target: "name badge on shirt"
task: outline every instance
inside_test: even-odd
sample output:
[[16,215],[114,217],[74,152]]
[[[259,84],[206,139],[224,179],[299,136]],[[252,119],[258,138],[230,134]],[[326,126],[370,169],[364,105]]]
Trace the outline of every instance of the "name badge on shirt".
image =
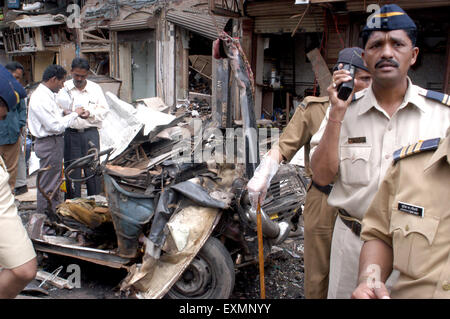
[[404,203],[399,201],[398,204],[398,210],[406,213],[411,214],[415,216],[422,217],[423,219],[424,213],[424,208],[419,206],[412,205],[407,203]]
[[348,138],[348,144],[367,143],[366,142],[366,137],[364,136],[362,137],[354,137]]

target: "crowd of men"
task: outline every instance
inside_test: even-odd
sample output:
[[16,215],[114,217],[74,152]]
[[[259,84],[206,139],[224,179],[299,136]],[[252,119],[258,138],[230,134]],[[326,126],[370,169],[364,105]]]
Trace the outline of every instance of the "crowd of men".
[[[53,209],[63,201],[59,188],[63,172],[63,166],[70,165],[71,161],[86,155],[91,147],[100,148],[99,134],[98,130],[108,111],[108,105],[100,85],[86,79],[90,68],[88,60],[76,57],[71,64],[71,79],[66,81],[67,71],[60,65],[50,65],[45,69],[41,82],[30,96],[27,113],[26,93],[19,81],[23,78],[24,68],[16,61],[0,67],[0,208],[0,294],[0,298],[14,298],[36,275],[36,253],[19,217],[14,202],[14,194],[18,195],[27,191],[26,185],[27,173],[23,145],[27,128],[34,139],[34,151],[39,160],[39,168],[45,168],[39,180],[40,188],[47,194],[55,193],[51,200]],[[87,195],[101,194],[101,185],[98,175],[87,180]],[[81,184],[76,182],[66,184],[67,190],[66,199],[81,197]],[[42,193],[37,192],[37,213],[50,214],[48,202]],[[78,168],[71,177],[81,178],[82,168]],[[91,176],[90,170],[86,167],[83,171],[85,176]]]
[[[327,97],[307,97],[296,111],[277,144],[263,158],[247,186],[253,208],[263,202],[272,178],[282,161],[289,161],[301,147],[305,147],[306,170],[312,181],[308,191],[304,211],[305,298],[450,298],[450,212],[447,200],[450,194],[450,99],[448,95],[423,89],[412,83],[407,72],[417,59],[420,50],[416,47],[417,29],[412,19],[398,5],[384,5],[375,16],[379,23],[366,24],[362,32],[363,48],[348,48],[340,51]],[[42,81],[29,99],[28,128],[34,139],[34,150],[40,161],[40,167],[50,167],[40,181],[44,191],[51,192],[58,185],[64,164],[86,154],[92,143],[99,148],[99,129],[108,109],[101,87],[87,79],[89,63],[77,57],[72,63],[71,80],[65,81],[66,72],[60,65],[51,65],[44,72]],[[23,67],[15,64],[8,72],[0,68],[0,129],[0,156],[0,243],[0,297],[14,297],[34,276],[36,269],[36,255],[17,214],[12,193],[21,188],[15,182],[20,155],[21,133],[26,123],[26,109],[23,89],[17,81],[23,74]],[[94,178],[87,183],[88,195],[99,194],[101,181]],[[343,100],[338,91],[343,83],[353,83],[353,93]],[[68,185],[68,198],[81,196],[81,185]],[[45,214],[48,205],[42,195],[38,194],[37,211]],[[4,123],[15,123],[15,129],[5,130]],[[62,200],[54,196],[53,208]],[[355,68],[354,74],[345,67],[350,65]]]

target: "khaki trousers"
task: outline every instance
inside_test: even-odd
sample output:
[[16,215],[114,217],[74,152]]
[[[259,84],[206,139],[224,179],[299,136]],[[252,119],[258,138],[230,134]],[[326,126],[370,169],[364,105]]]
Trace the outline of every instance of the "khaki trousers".
[[34,258],[36,254],[31,241],[27,233],[20,217],[17,213],[17,209],[14,203],[14,197],[11,192],[8,182],[9,178],[7,171],[1,157],[0,159],[0,268],[13,269],[22,265]]
[[334,225],[337,214],[337,209],[327,204],[328,195],[323,193],[313,186],[310,186],[306,198],[305,206],[303,214],[304,222],[304,253],[305,279],[304,290],[306,299],[327,299],[329,277],[331,244]]
[[8,183],[12,191],[14,191],[16,179],[18,171],[18,165],[20,152],[21,140],[20,136],[16,142],[16,143],[12,144],[0,145],[0,155],[3,159],[8,171],[9,175],[9,179]]

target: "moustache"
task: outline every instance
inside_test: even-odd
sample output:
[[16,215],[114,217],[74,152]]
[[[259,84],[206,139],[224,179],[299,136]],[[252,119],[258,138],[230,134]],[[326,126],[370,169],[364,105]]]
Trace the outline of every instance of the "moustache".
[[375,68],[379,68],[381,64],[389,64],[394,67],[399,67],[399,63],[392,59],[383,59],[379,61],[375,64]]

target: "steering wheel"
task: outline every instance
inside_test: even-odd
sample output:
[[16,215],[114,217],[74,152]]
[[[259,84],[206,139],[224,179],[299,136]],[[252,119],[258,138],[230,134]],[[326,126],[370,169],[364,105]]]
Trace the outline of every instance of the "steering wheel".
[[[91,148],[86,156],[79,158],[72,162],[65,170],[65,175],[67,180],[71,182],[83,182],[87,180],[100,173],[103,169],[108,161],[110,155],[114,148],[110,148],[104,151],[100,152],[95,148]],[[70,177],[74,170],[81,168],[85,168],[88,167],[93,171],[93,174],[80,178],[76,178]],[[107,154],[107,158],[100,165],[100,157]]]

